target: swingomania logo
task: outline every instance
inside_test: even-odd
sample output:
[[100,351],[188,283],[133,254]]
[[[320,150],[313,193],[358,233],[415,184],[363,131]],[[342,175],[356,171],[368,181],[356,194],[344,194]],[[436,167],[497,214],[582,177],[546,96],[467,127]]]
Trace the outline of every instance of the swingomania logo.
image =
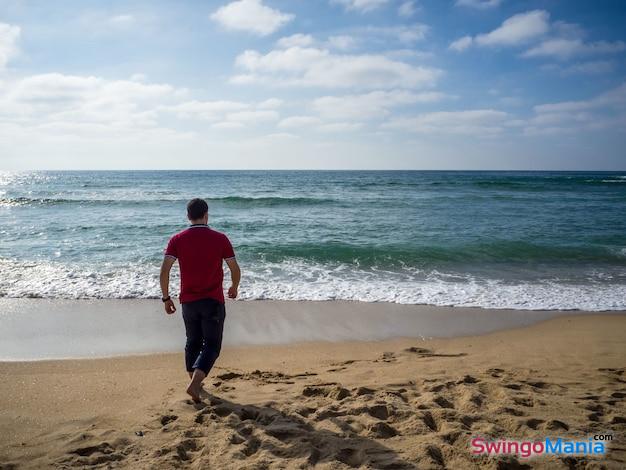
[[607,449],[607,442],[614,440],[612,434],[597,434],[587,438],[586,440],[569,440],[561,438],[546,438],[542,440],[532,441],[518,441],[505,439],[497,440],[491,440],[481,437],[473,437],[470,442],[471,450],[473,455],[515,455],[522,458],[530,458],[545,455],[572,455],[605,456]]

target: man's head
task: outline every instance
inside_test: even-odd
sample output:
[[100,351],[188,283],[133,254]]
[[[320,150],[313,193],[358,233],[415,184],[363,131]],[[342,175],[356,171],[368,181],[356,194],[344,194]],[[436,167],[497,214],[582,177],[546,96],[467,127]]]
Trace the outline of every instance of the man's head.
[[206,224],[208,221],[208,207],[207,202],[199,198],[195,198],[188,202],[187,207],[187,215],[189,220],[193,223],[202,223]]

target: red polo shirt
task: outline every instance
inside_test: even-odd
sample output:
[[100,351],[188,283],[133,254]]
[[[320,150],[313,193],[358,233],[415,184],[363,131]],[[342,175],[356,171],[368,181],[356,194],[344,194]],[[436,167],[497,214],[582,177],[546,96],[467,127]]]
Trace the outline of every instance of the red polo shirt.
[[222,264],[224,259],[234,258],[235,256],[232,246],[227,236],[210,228],[205,224],[191,225],[188,229],[175,235],[170,239],[165,252],[165,256],[178,259],[181,279],[180,302],[185,303],[208,298],[224,303],[223,282],[223,273]]

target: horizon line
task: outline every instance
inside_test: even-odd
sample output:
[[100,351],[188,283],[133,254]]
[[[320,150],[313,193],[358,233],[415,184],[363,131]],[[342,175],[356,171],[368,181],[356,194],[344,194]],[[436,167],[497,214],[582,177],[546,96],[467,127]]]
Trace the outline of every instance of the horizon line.
[[368,172],[472,172],[626,172],[626,168],[622,169],[514,169],[409,169],[369,169],[365,168],[361,169],[319,169],[307,168],[303,169],[289,168],[263,169],[259,168],[241,169],[217,169],[195,168],[191,169],[181,168],[161,169],[140,168],[136,169],[30,169],[8,170],[0,169],[0,172],[34,172],[38,171],[45,172],[120,172],[147,172],[151,171],[156,172],[173,172],[212,171],[244,172],[249,171],[261,172],[262,171],[280,171],[285,172],[289,171],[314,172],[353,172],[357,171]]

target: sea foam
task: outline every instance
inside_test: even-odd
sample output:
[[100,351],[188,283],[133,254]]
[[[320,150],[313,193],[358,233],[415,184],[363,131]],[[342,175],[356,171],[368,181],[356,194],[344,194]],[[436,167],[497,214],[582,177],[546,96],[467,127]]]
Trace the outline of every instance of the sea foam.
[[[514,282],[495,279],[479,279],[467,274],[453,274],[436,271],[426,272],[415,269],[408,269],[400,272],[372,269],[360,269],[342,264],[332,266],[300,261],[281,262],[258,265],[244,265],[244,278],[240,290],[242,300],[311,300],[315,301],[344,300],[371,302],[390,302],[404,304],[424,304],[442,306],[463,306],[533,310],[626,310],[626,284],[608,282],[578,284],[547,280],[532,282]],[[157,298],[160,294],[158,279],[159,266],[155,264],[132,264],[128,266],[105,264],[90,268],[79,265],[50,262],[29,263],[10,260],[0,260],[0,297],[20,298],[101,299]],[[179,281],[178,270],[176,264],[172,272],[173,291],[177,292]],[[228,272],[224,282],[228,286]]]

